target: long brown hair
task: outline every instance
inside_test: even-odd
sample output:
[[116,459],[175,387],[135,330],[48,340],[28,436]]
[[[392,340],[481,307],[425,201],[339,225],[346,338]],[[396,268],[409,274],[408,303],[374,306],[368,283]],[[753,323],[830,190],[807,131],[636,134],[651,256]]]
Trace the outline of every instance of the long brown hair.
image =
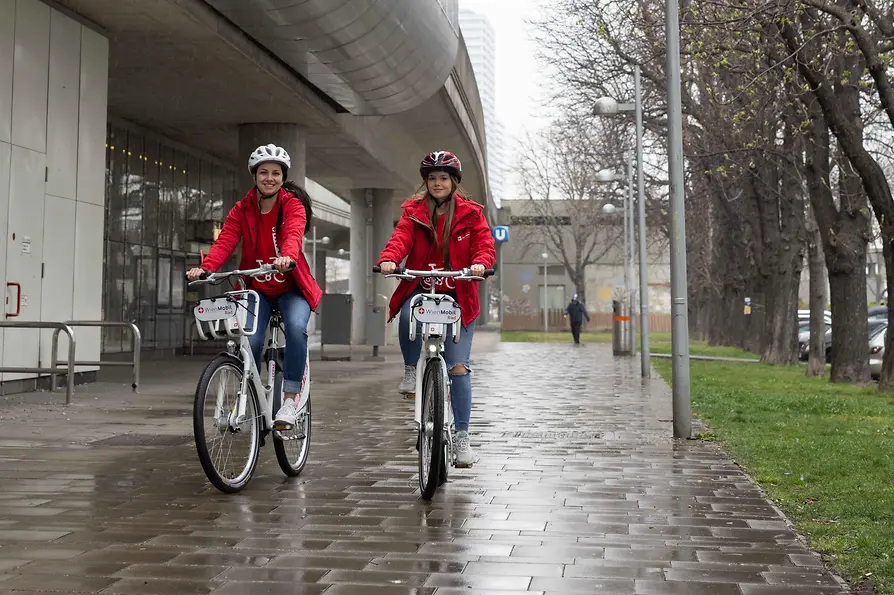
[[449,240],[456,210],[456,206],[457,194],[465,197],[465,193],[461,187],[457,179],[452,175],[450,176],[453,186],[450,199],[447,203],[447,209],[444,215],[445,218],[443,236],[439,237],[437,231],[437,210],[438,206],[436,201],[428,191],[426,179],[417,191],[417,201],[425,201],[428,208],[432,230],[435,241],[436,249],[441,252],[445,269],[451,269],[449,247]]

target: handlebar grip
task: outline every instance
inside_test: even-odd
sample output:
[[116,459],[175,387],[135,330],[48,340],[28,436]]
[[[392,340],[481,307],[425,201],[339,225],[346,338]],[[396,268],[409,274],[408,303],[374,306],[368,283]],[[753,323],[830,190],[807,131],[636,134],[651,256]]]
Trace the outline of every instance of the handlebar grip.
[[374,265],[372,268],[372,272],[375,273],[380,273],[381,271],[381,269],[379,265]]
[[[405,269],[402,265],[397,265],[393,273],[392,274],[396,275],[400,275],[404,273]],[[381,268],[379,265],[375,265],[371,268],[373,273],[381,273]]]
[[495,275],[496,270],[492,268],[490,269],[486,269],[483,276],[485,277],[489,277]]
[[297,262],[293,260],[292,261],[287,269],[288,270],[293,270],[297,268]]

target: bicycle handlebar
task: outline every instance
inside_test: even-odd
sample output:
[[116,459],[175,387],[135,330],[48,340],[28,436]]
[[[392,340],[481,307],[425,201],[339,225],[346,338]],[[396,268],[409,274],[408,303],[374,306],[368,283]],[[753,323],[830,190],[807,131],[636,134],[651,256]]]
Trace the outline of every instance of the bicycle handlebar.
[[[471,269],[467,268],[457,271],[413,270],[407,269],[402,266],[398,265],[393,273],[385,276],[392,277],[398,277],[406,279],[423,278],[454,278],[462,280],[477,280],[489,277],[495,275],[495,269],[485,269],[483,276],[476,276],[471,274]],[[378,264],[372,267],[372,273],[381,273],[381,268]]]
[[[212,284],[226,279],[232,277],[255,277],[268,274],[277,270],[272,264],[264,264],[254,269],[236,270],[227,272],[215,273],[210,273],[206,272],[197,279],[193,281],[189,281],[188,285],[201,284]],[[298,262],[292,261],[291,265],[286,269],[289,271],[294,270]]]

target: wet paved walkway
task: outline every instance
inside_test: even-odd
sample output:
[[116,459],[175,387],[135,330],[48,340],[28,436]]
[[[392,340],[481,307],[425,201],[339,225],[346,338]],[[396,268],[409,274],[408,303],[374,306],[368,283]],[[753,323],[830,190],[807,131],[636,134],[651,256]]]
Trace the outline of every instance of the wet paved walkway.
[[477,461],[472,469],[455,471],[430,504],[418,499],[411,403],[395,394],[399,364],[390,363],[391,378],[379,363],[314,362],[314,431],[310,462],[301,478],[289,481],[280,473],[268,444],[254,480],[241,495],[227,496],[210,487],[200,468],[191,438],[191,399],[202,360],[147,364],[141,395],[130,395],[126,383],[79,387],[73,408],[56,407],[65,393],[0,398],[0,593],[75,593],[269,595],[473,595],[552,594],[821,595],[844,592],[731,460],[702,443],[675,444],[670,438],[669,391],[657,380],[643,396],[635,359],[614,362],[608,346],[498,344],[476,350],[472,427]]

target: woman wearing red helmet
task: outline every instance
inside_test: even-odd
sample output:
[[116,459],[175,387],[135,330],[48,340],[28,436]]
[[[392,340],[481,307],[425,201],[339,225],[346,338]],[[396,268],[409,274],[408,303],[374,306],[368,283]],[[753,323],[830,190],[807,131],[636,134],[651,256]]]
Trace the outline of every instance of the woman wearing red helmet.
[[[496,254],[490,228],[480,205],[464,197],[458,188],[462,177],[461,161],[451,152],[438,151],[428,154],[420,164],[420,173],[423,183],[416,195],[402,205],[403,213],[391,238],[382,252],[378,263],[383,274],[389,274],[406,258],[406,268],[417,270],[456,270],[469,267],[473,275],[483,275],[485,270],[494,266]],[[448,279],[439,279],[434,281],[438,292],[452,295],[461,307],[463,330],[458,344],[447,336],[445,352],[451,384],[451,400],[456,430],[456,467],[471,467],[473,460],[468,431],[471,412],[471,382],[469,360],[476,319],[480,312],[478,282],[466,281],[458,283]],[[421,330],[414,341],[409,341],[410,307],[411,296],[431,288],[431,279],[421,280],[402,280],[391,299],[389,321],[400,312],[399,335],[406,369],[399,391],[405,394],[414,393],[416,381],[416,365],[421,353]]]

